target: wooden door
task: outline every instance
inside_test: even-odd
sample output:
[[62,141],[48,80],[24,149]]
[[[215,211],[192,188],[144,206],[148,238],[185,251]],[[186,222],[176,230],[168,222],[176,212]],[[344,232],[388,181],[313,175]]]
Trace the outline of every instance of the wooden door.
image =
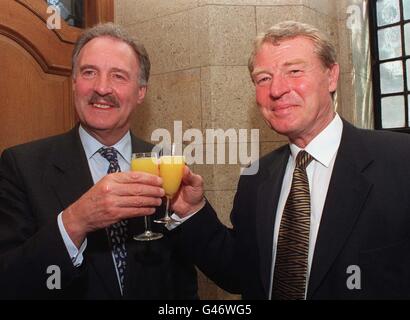
[[[82,30],[68,25],[62,20],[60,29],[49,30],[46,24],[48,17],[46,0],[0,0],[0,7],[0,152],[6,147],[44,137],[64,132],[71,128],[75,123],[75,114],[73,104],[71,84],[71,53],[75,42]],[[102,15],[100,6],[95,15],[88,9],[88,21],[98,22],[106,20],[112,20],[113,14],[111,8],[111,15]]]

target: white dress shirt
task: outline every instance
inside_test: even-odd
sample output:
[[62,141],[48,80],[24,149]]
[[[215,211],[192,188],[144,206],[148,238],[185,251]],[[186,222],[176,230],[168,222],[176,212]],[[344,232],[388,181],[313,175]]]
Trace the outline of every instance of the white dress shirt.
[[[313,159],[306,169],[308,178],[311,201],[311,214],[309,243],[307,280],[305,294],[306,297],[314,250],[322,213],[333,169],[336,156],[340,144],[343,127],[343,122],[337,113],[334,118],[328,126],[322,131],[303,149],[311,155]],[[271,274],[270,298],[272,294],[272,283],[275,263],[279,229],[284,208],[290,191],[296,156],[301,149],[294,144],[290,144],[291,153],[287,165],[282,185],[280,196],[276,213],[273,243],[273,254]]]
[[[106,175],[110,163],[96,151],[105,146],[89,134],[79,125],[79,134],[88,162],[94,184],[96,183]],[[82,244],[79,249],[74,245],[67,232],[62,221],[62,213],[60,213],[57,220],[59,229],[69,254],[74,265],[77,267],[81,265],[83,260],[83,252],[85,251],[87,243],[87,238]],[[130,133],[128,131],[125,136],[113,146],[118,152],[118,160],[121,171],[130,171],[130,162],[132,150]]]

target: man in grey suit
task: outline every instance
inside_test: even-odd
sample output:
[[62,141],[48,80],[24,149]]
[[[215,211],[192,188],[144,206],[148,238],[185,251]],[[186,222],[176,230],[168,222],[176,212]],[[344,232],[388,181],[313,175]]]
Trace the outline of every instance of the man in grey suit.
[[[102,24],[85,31],[76,44],[73,54],[73,88],[75,104],[80,123],[67,133],[7,149],[1,156],[0,169],[0,297],[37,299],[46,298],[104,299],[197,299],[196,273],[193,265],[184,260],[179,253],[179,233],[169,234],[166,228],[161,227],[165,236],[160,240],[142,243],[133,240],[133,235],[141,233],[144,225],[141,217],[156,213],[164,195],[161,178],[143,173],[129,171],[132,152],[146,152],[152,149],[151,145],[135,137],[130,131],[130,121],[133,111],[144,101],[150,69],[149,57],[144,47],[126,34],[124,30],[113,24]],[[59,270],[54,281],[58,286],[49,285],[52,270]]]
[[246,299],[353,299],[410,298],[410,164],[410,139],[407,135],[358,129],[342,119],[334,110],[333,95],[337,87],[339,71],[334,47],[325,35],[312,26],[296,22],[281,22],[256,39],[254,49],[249,60],[249,70],[255,86],[257,103],[266,122],[272,129],[288,137],[289,143],[259,159],[259,171],[254,175],[243,175],[240,179],[231,215],[232,228],[228,228],[219,222],[211,206],[203,197],[202,178],[186,169],[180,196],[174,200],[173,207],[180,217],[188,218],[179,228],[186,240],[186,254],[211,278],[224,289],[241,294]]

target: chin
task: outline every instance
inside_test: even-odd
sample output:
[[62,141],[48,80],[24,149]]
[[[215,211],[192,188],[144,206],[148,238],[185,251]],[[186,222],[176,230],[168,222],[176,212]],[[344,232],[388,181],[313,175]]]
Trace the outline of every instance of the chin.
[[288,136],[293,132],[295,131],[293,127],[294,126],[289,126],[289,124],[282,124],[275,122],[276,123],[270,122],[269,123],[270,128],[274,130],[277,133],[283,135]]
[[99,122],[91,121],[87,121],[86,124],[87,127],[92,129],[95,130],[107,130],[113,127],[113,124],[105,122]]

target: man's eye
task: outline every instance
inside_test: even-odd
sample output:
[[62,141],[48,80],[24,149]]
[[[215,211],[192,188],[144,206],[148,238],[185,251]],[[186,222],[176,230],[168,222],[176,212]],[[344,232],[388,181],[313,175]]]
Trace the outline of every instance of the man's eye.
[[263,84],[269,82],[271,78],[267,76],[263,76],[265,77],[257,78],[256,83],[259,84]]
[[122,81],[126,80],[126,78],[123,74],[115,73],[112,75],[113,79]]
[[95,71],[93,70],[84,70],[82,73],[83,76],[87,77],[91,77],[95,75]]
[[301,73],[302,71],[299,69],[293,69],[289,72],[293,75],[297,75]]

